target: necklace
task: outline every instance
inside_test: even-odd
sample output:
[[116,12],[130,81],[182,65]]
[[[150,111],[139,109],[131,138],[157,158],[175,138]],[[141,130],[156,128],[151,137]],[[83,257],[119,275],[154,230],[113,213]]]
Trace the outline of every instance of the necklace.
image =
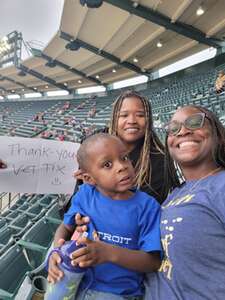
[[222,170],[222,167],[219,167],[215,169],[208,173],[204,176],[199,179],[189,188],[188,189],[187,186],[185,190],[185,185],[183,189],[181,188],[175,197],[177,200],[179,196],[185,192],[189,192],[190,193],[194,191],[202,181],[204,179],[215,174],[221,170]]

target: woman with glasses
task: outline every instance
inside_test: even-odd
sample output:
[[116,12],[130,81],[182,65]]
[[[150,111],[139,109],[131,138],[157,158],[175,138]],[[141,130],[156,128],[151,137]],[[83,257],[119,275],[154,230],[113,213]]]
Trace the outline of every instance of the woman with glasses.
[[[134,185],[143,191],[154,197],[161,204],[165,199],[169,191],[173,187],[179,184],[173,162],[170,166],[172,176],[165,178],[164,165],[165,149],[153,129],[153,120],[150,102],[136,91],[129,90],[122,93],[116,100],[113,106],[112,114],[109,129],[109,133],[118,136],[126,146],[129,152],[129,157],[135,169],[135,181]],[[56,281],[62,274],[58,268],[58,262],[61,260],[55,252],[50,259],[49,270],[49,280]],[[63,236],[61,233],[62,226],[60,225],[55,235],[55,246],[59,246],[62,241]],[[82,179],[82,173],[78,172],[76,175]],[[65,211],[67,210],[69,205],[66,206]]]
[[225,245],[225,130],[223,126],[213,113],[204,108],[195,106],[187,106],[177,110],[166,128],[167,132],[166,141],[166,151],[167,173],[171,177],[169,165],[173,161],[178,167],[184,180],[180,187],[175,188],[162,205],[161,226],[161,237],[164,250],[164,257],[159,272],[148,274],[147,279],[145,300],[175,300],[179,299],[186,300],[209,300],[214,299],[221,300],[225,299],[225,257],[224,253]]

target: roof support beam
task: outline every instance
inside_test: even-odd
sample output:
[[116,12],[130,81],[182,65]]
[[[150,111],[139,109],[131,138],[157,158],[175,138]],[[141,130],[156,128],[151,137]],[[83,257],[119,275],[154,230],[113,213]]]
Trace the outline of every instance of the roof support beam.
[[66,87],[62,84],[58,83],[54,80],[46,76],[45,76],[38,72],[32,69],[30,69],[25,66],[21,64],[17,67],[24,72],[29,74],[43,81],[47,82],[47,83],[55,86],[60,89],[66,90],[70,93],[71,93],[73,92],[74,91]]
[[29,87],[24,84],[17,81],[6,76],[3,76],[3,79],[6,80],[10,81],[11,82],[23,87],[24,88],[28,89],[29,90],[33,90],[31,91],[37,92],[37,90],[31,87]]
[[73,73],[73,74],[81,76],[81,77],[89,80],[95,83],[96,84],[100,85],[104,85],[101,81],[91,76],[86,75],[85,73],[70,66],[57,60],[50,57],[46,55],[41,51],[37,49],[32,49],[32,53],[36,56],[40,57],[48,61],[49,62],[53,63],[58,66],[64,69]]
[[217,39],[209,38],[206,37],[205,33],[197,29],[192,26],[178,21],[173,23],[171,19],[168,17],[147,7],[145,7],[139,4],[136,8],[130,0],[122,0],[124,1],[116,0],[104,0],[104,2],[120,8],[127,11],[131,14],[138,16],[158,25],[165,27],[168,30],[170,30],[191,39],[211,47],[219,48],[223,46],[223,42]]
[[9,92],[4,88],[5,87],[0,86],[0,90],[2,90],[7,93]]
[[139,74],[147,76],[150,76],[149,72],[143,70],[137,66],[129,62],[125,61],[122,62],[119,58],[105,51],[98,48],[83,41],[79,39],[75,39],[70,35],[66,33],[61,31],[60,33],[60,37],[63,39],[73,43],[73,42],[76,43],[77,46],[85,49],[95,54],[103,57],[123,67],[131,70]]

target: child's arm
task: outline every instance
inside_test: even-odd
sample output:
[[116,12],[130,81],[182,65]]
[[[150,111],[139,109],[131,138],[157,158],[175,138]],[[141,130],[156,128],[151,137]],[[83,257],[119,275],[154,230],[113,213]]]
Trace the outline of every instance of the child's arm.
[[140,250],[132,250],[125,248],[120,247],[103,242],[99,241],[91,241],[86,238],[80,238],[78,241],[79,244],[85,244],[86,246],[74,252],[71,256],[73,265],[78,265],[81,267],[87,267],[108,262],[113,263],[125,268],[138,272],[146,272],[157,271],[160,266],[160,256],[159,252],[152,252],[148,253]]
[[[62,223],[61,223],[57,229],[54,237],[54,243],[53,241],[54,247],[59,247],[59,241],[62,240],[69,240],[71,236],[74,231],[74,227],[72,226],[66,225]],[[61,243],[60,244],[61,246]]]
[[[53,251],[49,259],[48,272],[48,281],[52,283],[56,283],[55,282],[60,280],[64,275],[62,271],[58,267],[61,261],[61,259],[58,253]],[[65,225],[63,223],[61,224],[60,224],[56,231],[54,239],[54,244],[53,242],[54,247],[58,247],[62,246],[65,241],[66,240],[70,239],[71,236],[73,232],[73,228],[71,226]]]

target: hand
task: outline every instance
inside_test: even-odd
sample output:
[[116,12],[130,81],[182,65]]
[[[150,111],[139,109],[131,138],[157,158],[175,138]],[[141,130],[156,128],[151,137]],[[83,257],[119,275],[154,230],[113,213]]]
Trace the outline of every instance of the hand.
[[7,168],[6,162],[5,164],[0,158],[0,169],[3,169]]
[[[81,237],[85,235],[83,234],[88,231],[88,223],[90,222],[90,218],[88,216],[84,216],[82,217],[78,212],[75,216],[75,222],[77,226],[72,238],[70,239],[77,240]],[[99,240],[98,234],[96,230],[93,230],[91,238],[93,240]]]
[[[53,283],[54,283],[61,280],[61,278],[65,275],[59,267],[60,262],[61,264],[61,259],[60,255],[56,252],[52,252],[52,253],[49,259],[48,273],[48,277],[47,278],[48,282]],[[60,239],[58,242],[58,247],[62,246],[65,242],[65,240],[64,239]]]
[[85,246],[75,251],[71,254],[71,264],[75,266],[80,266],[78,267],[84,268],[93,266],[107,262],[109,262],[112,249],[112,245],[99,241],[92,241],[85,237],[82,237],[77,240],[77,244],[85,245]]
[[90,221],[90,218],[88,216],[84,216],[82,217],[78,212],[75,216],[75,222],[77,226],[76,228],[76,232],[78,232],[80,237],[84,232],[87,232],[88,228],[87,229],[87,225]]

